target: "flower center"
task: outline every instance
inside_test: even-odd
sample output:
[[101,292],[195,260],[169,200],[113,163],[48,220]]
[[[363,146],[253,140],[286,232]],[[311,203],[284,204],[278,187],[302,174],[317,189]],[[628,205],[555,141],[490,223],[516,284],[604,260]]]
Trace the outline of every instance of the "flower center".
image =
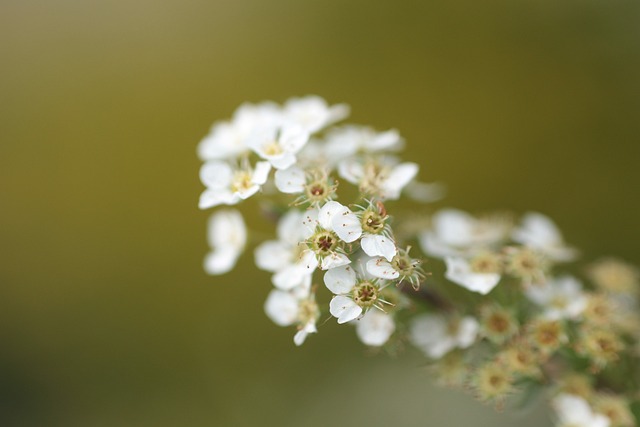
[[364,308],[368,308],[374,305],[378,298],[378,290],[375,285],[369,282],[362,282],[354,287],[352,293],[354,302],[360,306]]
[[327,231],[321,231],[314,236],[312,240],[312,248],[317,254],[325,256],[333,252],[337,246],[339,242],[338,238],[333,232]]
[[264,153],[267,155],[272,156],[278,155],[283,153],[283,149],[277,141],[273,141],[265,145],[264,149]]
[[385,217],[376,212],[371,210],[368,210],[364,212],[362,219],[362,227],[364,231],[373,234],[377,234],[381,233],[384,229],[385,225]]
[[306,195],[308,199],[311,203],[324,201],[328,197],[329,189],[326,182],[320,181],[314,181],[306,186],[305,189]]
[[241,192],[249,190],[253,186],[251,174],[246,171],[238,171],[234,174],[230,189],[234,192]]
[[407,255],[403,255],[397,254],[393,259],[391,263],[392,267],[403,277],[408,277],[412,275],[415,269],[415,266],[411,259]]

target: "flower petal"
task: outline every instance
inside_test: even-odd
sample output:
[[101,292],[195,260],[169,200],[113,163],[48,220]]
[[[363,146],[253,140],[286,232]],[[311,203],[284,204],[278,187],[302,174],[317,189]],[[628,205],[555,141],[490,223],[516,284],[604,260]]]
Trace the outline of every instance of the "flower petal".
[[455,283],[471,291],[486,295],[499,283],[501,276],[496,273],[473,273],[467,261],[461,258],[447,257],[445,260],[447,267],[445,277]]
[[366,254],[373,257],[382,256],[387,259],[387,261],[391,262],[397,253],[397,249],[395,244],[391,238],[383,235],[376,235],[366,234],[361,241],[361,247]]
[[338,323],[341,324],[351,321],[359,317],[362,312],[362,308],[356,304],[353,300],[347,297],[343,296],[335,296],[330,303],[330,312],[334,317],[338,318]]
[[301,169],[295,166],[293,166],[287,169],[280,169],[275,171],[275,184],[279,191],[288,194],[303,193],[306,182],[305,172]]
[[262,162],[257,162],[252,176],[252,183],[259,185],[263,185],[267,180],[269,173],[271,169],[271,165],[269,162],[261,161]]
[[328,270],[324,276],[324,282],[327,288],[334,294],[348,294],[356,283],[356,275],[352,267],[348,266],[341,266]]
[[342,266],[352,263],[346,255],[334,252],[322,258],[321,269],[324,270],[328,270]]
[[299,304],[295,297],[290,294],[290,293],[278,290],[273,290],[270,293],[265,302],[264,307],[265,312],[270,319],[279,326],[288,326],[296,322],[299,310]]
[[375,277],[384,279],[389,280],[397,279],[400,275],[387,260],[381,257],[377,257],[372,259],[367,262],[366,266],[367,270],[371,275]]
[[359,239],[362,234],[362,227],[360,221],[355,214],[352,213],[351,210],[343,206],[343,209],[333,216],[331,223],[331,228],[338,236],[342,240],[347,243],[351,243]]
[[275,272],[284,268],[291,264],[293,254],[290,247],[286,243],[279,241],[273,240],[264,242],[257,247],[254,252],[254,256],[256,264],[259,268],[266,271]]
[[391,316],[378,310],[372,309],[367,312],[356,324],[356,333],[360,340],[365,344],[371,346],[381,346],[386,343],[395,330],[395,322]]

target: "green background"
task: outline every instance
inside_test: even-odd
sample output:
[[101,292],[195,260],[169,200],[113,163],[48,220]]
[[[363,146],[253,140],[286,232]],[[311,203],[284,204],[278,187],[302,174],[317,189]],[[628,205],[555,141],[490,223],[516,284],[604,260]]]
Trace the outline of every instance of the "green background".
[[[586,258],[615,253],[637,264],[640,260],[638,201],[640,142],[640,3],[636,1],[354,1],[174,0],[160,1],[0,0],[0,426],[225,426],[229,425],[306,426],[344,425],[461,426],[470,422],[479,427],[551,425],[543,411],[499,414],[462,394],[431,387],[420,356],[410,351],[396,358],[368,354],[351,329],[329,322],[299,350],[292,345],[292,330],[275,327],[264,315],[261,306],[270,288],[269,275],[253,268],[250,251],[241,259],[239,268],[225,277],[206,277],[202,270],[207,213],[196,210],[200,185],[195,147],[214,120],[227,118],[241,101],[277,100],[311,93],[353,106],[352,122],[398,128],[408,141],[407,156],[422,164],[421,178],[447,183],[449,197],[438,206],[454,206],[477,212],[495,209],[538,210],[555,218],[568,240],[581,248]],[[253,229],[267,227],[247,208],[247,219]]]

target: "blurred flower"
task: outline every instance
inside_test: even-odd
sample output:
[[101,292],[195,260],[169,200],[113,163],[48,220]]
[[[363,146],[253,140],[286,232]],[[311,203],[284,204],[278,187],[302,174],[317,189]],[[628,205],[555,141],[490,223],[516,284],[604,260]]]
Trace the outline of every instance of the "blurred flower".
[[349,114],[349,106],[345,104],[337,104],[330,107],[323,98],[316,96],[308,96],[300,98],[292,98],[287,101],[284,106],[283,113],[285,122],[294,124],[301,127],[307,132],[312,134],[324,128],[329,125],[346,118]]
[[395,330],[395,323],[392,316],[379,310],[368,310],[356,323],[356,329],[357,335],[361,341],[363,343],[370,346],[381,346],[386,343]]
[[462,258],[446,257],[445,260],[447,268],[445,277],[455,283],[471,291],[486,295],[499,283],[501,276],[496,273],[482,273],[474,272],[469,262]]
[[559,278],[550,280],[541,284],[531,285],[525,288],[525,294],[529,300],[544,308],[544,316],[548,319],[552,320],[565,319],[574,319],[578,318],[587,306],[588,299],[582,290],[582,285],[576,278],[569,276],[564,276]]
[[483,219],[478,219],[465,212],[454,209],[443,209],[432,216],[432,227],[420,234],[420,243],[424,252],[429,255],[440,258],[451,256],[470,256],[480,251],[485,250],[504,240],[508,231],[509,223],[498,217],[491,217]]
[[594,413],[588,403],[582,398],[577,396],[566,394],[560,394],[553,399],[553,406],[557,414],[559,422],[558,427],[610,427],[610,420],[605,416],[598,413]]
[[212,214],[209,220],[208,233],[209,246],[213,249],[205,258],[204,264],[204,268],[206,272],[212,275],[217,275],[225,273],[231,270],[235,265],[238,258],[244,249],[246,243],[247,237],[246,227],[241,214],[236,210],[222,210]]
[[524,216],[521,227],[515,229],[512,234],[513,240],[526,246],[541,252],[553,261],[564,262],[575,260],[578,254],[574,248],[566,246],[559,230],[555,224],[546,216],[539,213],[529,213]]
[[410,324],[410,338],[412,343],[421,350],[429,357],[436,359],[440,358],[450,351],[456,348],[466,349],[474,343],[479,329],[479,323],[473,318],[468,316],[460,319],[453,319],[449,320],[440,315],[432,314],[426,314],[415,317]]
[[292,166],[296,163],[296,155],[303,147],[307,142],[309,138],[309,134],[300,127],[270,127],[272,128],[260,129],[253,134],[248,143],[249,147],[263,159],[267,161],[276,169],[286,169]]
[[302,293],[288,292],[275,289],[271,291],[264,305],[265,312],[270,319],[279,326],[288,326],[296,324],[298,327],[298,331],[294,336],[294,343],[299,346],[303,344],[309,333],[317,333],[316,322],[319,317],[319,312],[313,293]]
[[352,184],[357,185],[364,194],[377,197],[383,200],[395,200],[399,198],[402,190],[408,183],[414,179],[418,172],[419,168],[417,164],[409,162],[399,163],[394,157],[387,156],[379,158],[358,159],[354,158],[345,160],[340,163],[338,169],[339,175]]
[[250,197],[259,191],[261,187],[267,180],[271,167],[268,162],[258,162],[254,169],[246,161],[241,167],[235,168],[226,163],[219,161],[209,161],[203,165],[200,171],[200,178],[202,182],[207,188],[201,195],[199,203],[200,210],[223,204],[228,205],[234,205],[241,201]]

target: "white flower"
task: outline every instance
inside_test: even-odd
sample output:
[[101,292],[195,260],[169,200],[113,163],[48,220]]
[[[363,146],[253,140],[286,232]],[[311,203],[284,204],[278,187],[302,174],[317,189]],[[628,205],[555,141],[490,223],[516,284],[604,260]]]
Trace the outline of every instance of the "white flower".
[[435,257],[442,258],[449,256],[471,255],[485,248],[502,241],[506,236],[508,224],[502,221],[490,218],[485,220],[477,219],[465,212],[454,209],[443,209],[432,216],[432,230],[425,231],[419,236],[421,246],[425,253]]
[[257,127],[276,126],[282,122],[282,115],[278,106],[274,103],[266,102],[259,104],[242,104],[235,112],[233,118],[230,122],[218,122],[213,125],[210,132],[200,143],[198,147],[198,155],[203,161],[214,160],[236,159],[248,151],[248,139]]
[[397,130],[393,129],[383,132],[377,132],[372,128],[365,126],[348,125],[329,130],[327,135],[325,148],[329,161],[332,165],[336,164],[340,161],[360,153],[372,153],[386,151],[398,151],[403,147],[404,141]]
[[386,343],[395,330],[395,323],[393,319],[390,315],[379,310],[369,310],[364,314],[362,318],[357,321],[356,326],[356,333],[363,344],[371,346],[381,346]]
[[426,314],[414,318],[410,326],[410,339],[414,345],[424,352],[429,357],[435,359],[440,358],[450,351],[456,348],[467,348],[472,345],[476,338],[479,328],[478,322],[473,318],[468,316],[452,323],[448,322],[445,318],[439,315],[431,314]]
[[316,323],[319,316],[318,306],[315,302],[315,297],[312,293],[303,297],[294,295],[292,293],[279,290],[272,290],[264,304],[264,311],[270,319],[279,326],[288,326],[296,324],[298,326],[298,330],[294,337],[294,343],[298,346],[303,344],[308,334],[317,332]]
[[210,216],[208,230],[208,240],[212,250],[206,257],[204,263],[204,268],[206,272],[212,275],[217,275],[225,273],[231,270],[235,265],[238,258],[244,249],[246,243],[247,237],[246,227],[241,214],[236,210],[221,210]]
[[380,300],[379,289],[378,285],[372,281],[366,280],[359,280],[355,272],[352,267],[347,265],[334,268],[327,271],[324,277],[324,282],[327,288],[335,295],[330,303],[330,313],[338,319],[338,323],[341,324],[351,321],[359,317],[363,311],[375,306],[381,308],[380,304],[385,301]]
[[563,393],[554,398],[552,404],[558,416],[559,422],[558,427],[610,427],[610,422],[609,418],[601,414],[593,412],[588,403],[582,398],[578,396]]
[[582,290],[582,285],[576,278],[569,276],[564,276],[553,280],[550,280],[545,283],[528,286],[525,290],[525,294],[527,298],[536,304],[543,306],[545,310],[544,315],[551,320],[566,319],[577,319],[587,306],[587,298]]
[[325,100],[317,96],[307,96],[302,98],[292,98],[287,101],[284,106],[284,114],[285,120],[301,127],[308,133],[314,133],[333,123],[343,119],[347,117],[349,113],[349,107],[344,104],[340,104],[329,106]]
[[391,229],[388,223],[388,217],[384,205],[380,202],[376,203],[369,201],[368,207],[361,207],[357,215],[360,219],[363,232],[360,244],[363,251],[371,257],[383,256],[390,263],[397,253],[397,248],[393,238]]
[[399,250],[397,254],[393,257],[392,262],[382,257],[376,257],[369,259],[366,263],[366,269],[369,274],[376,278],[391,280],[399,279],[399,283],[405,281],[409,281],[415,290],[419,289],[420,284],[426,277],[423,271],[420,267],[420,261],[409,256],[410,247],[405,250]]
[[307,241],[310,248],[316,255],[321,265],[321,269],[326,270],[351,263],[347,256],[341,251],[340,242],[351,243],[359,239],[362,234],[362,228],[360,222],[356,216],[350,209],[334,201],[329,201],[319,210],[315,210],[307,211],[304,222],[309,232],[310,236]]
[[288,126],[280,128],[278,127],[264,128],[256,131],[249,140],[249,147],[259,155],[263,159],[268,161],[271,165],[277,169],[287,169],[296,163],[296,155],[307,142],[309,138],[309,134],[300,127]]
[[512,236],[513,240],[524,245],[540,251],[552,260],[560,262],[566,262],[574,260],[577,256],[577,251],[573,248],[566,246],[559,230],[555,224],[546,216],[539,213],[529,213],[524,216],[522,226],[514,230]]
[[223,204],[228,205],[234,205],[241,201],[250,197],[260,190],[261,186],[266,182],[270,170],[270,166],[268,162],[258,162],[254,170],[247,164],[239,168],[233,168],[225,162],[213,160],[205,163],[200,170],[200,178],[203,184],[207,187],[200,197],[199,206],[201,210]]
[[397,159],[389,156],[380,158],[367,160],[354,158],[341,161],[338,166],[338,172],[341,177],[353,184],[359,186],[360,190],[367,194],[374,195],[383,200],[389,199],[394,200],[399,198],[402,190],[409,182],[413,180],[419,171],[419,167],[416,163],[408,162],[398,164]]
[[308,203],[312,206],[317,206],[332,200],[336,190],[337,186],[326,169],[315,169],[308,172],[295,165],[286,169],[276,170],[275,175],[275,184],[277,189],[286,194],[301,194],[293,203],[293,205]]
[[309,250],[305,250],[301,242],[307,237],[305,228],[303,224],[304,213],[296,210],[291,210],[281,218],[278,224],[277,231],[278,240],[265,241],[255,249],[255,259],[257,266],[261,269],[275,273],[272,277],[272,282],[279,290],[290,290],[301,286],[307,289],[310,285],[312,276],[318,264],[315,254]]
[[445,277],[451,281],[471,291],[486,295],[500,282],[501,275],[496,273],[481,273],[473,271],[469,262],[463,258],[455,257],[446,257],[445,260],[447,268]]

